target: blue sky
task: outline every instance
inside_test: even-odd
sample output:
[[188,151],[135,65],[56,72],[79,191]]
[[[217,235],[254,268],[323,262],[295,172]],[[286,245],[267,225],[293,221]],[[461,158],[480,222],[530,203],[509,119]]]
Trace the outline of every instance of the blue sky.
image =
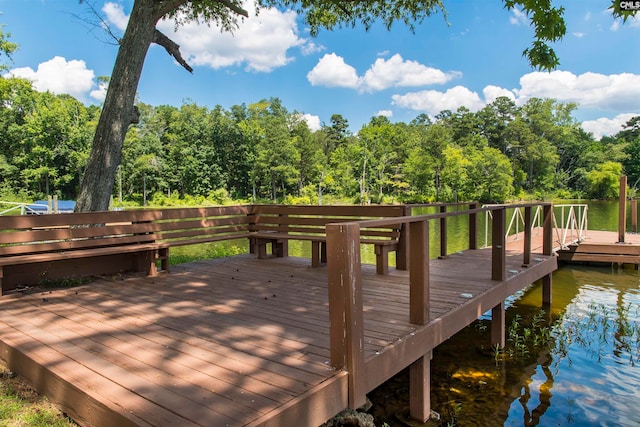
[[[500,95],[510,96],[520,105],[533,96],[580,104],[574,117],[596,136],[616,133],[629,118],[640,113],[640,16],[623,23],[615,20],[607,9],[610,1],[582,0],[554,1],[566,7],[567,36],[554,46],[562,64],[551,73],[533,71],[521,53],[531,43],[533,32],[526,17],[518,11],[507,11],[500,0],[456,0],[444,2],[448,15],[446,22],[441,13],[426,20],[413,34],[401,24],[388,31],[379,25],[366,32],[361,28],[324,31],[312,39],[302,22],[290,11],[265,10],[256,18],[252,13],[233,37],[203,25],[190,24],[174,33],[172,22],[161,22],[159,28],[178,43],[195,73],[189,74],[158,46],[150,48],[138,90],[140,102],[179,106],[186,101],[209,107],[248,104],[270,97],[280,98],[287,109],[305,114],[312,129],[330,123],[331,114],[342,114],[355,132],[374,116],[385,115],[393,122],[408,122],[423,112],[433,116],[443,109],[456,110],[460,105],[476,111]],[[85,4],[92,4],[116,34],[122,34],[134,0],[86,0],[84,5],[75,0],[0,0],[0,22],[20,47],[9,66],[11,74],[31,79],[37,89],[70,94],[86,103],[98,104],[104,98],[97,77],[110,75],[117,51],[105,32],[85,22],[93,18]]]

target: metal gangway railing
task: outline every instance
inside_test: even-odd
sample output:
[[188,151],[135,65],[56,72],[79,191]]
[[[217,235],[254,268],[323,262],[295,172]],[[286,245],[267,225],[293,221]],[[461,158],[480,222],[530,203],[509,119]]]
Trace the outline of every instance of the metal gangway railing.
[[50,205],[30,203],[4,201],[0,201],[0,205],[9,205],[10,207],[0,211],[0,215],[15,214],[19,212],[20,215],[24,215],[28,213],[33,214],[38,214],[42,212],[34,210],[33,207],[42,207],[46,208],[46,213],[51,213],[51,207]]
[[[553,248],[554,252],[560,249],[567,249],[569,245],[583,241],[587,237],[588,225],[588,204],[559,204],[554,206],[552,213],[553,235],[554,233]],[[522,238],[526,222],[525,219],[524,208],[519,207],[513,209],[513,213],[506,231],[505,236],[507,240],[515,241]],[[542,206],[536,206],[531,221],[531,228],[532,234],[540,234],[542,229]],[[489,225],[491,221],[493,211],[490,210],[485,213],[485,242],[484,247],[489,247]],[[558,217],[560,221],[558,224]]]

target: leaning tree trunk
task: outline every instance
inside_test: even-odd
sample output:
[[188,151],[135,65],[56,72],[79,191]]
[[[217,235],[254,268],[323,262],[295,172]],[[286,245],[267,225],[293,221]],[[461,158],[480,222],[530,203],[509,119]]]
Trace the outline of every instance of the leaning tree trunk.
[[136,0],[124,35],[121,41],[101,115],[97,127],[90,156],[84,173],[75,211],[100,211],[108,209],[116,175],[117,168],[121,161],[122,149],[126,133],[130,124],[137,122],[138,114],[134,102],[138,84],[147,52],[154,39],[155,26],[160,17],[156,17],[158,12],[153,0]]

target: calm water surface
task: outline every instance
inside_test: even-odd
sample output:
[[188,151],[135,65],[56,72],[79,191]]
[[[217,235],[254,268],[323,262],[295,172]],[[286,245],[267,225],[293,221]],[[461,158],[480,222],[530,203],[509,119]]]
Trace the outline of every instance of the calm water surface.
[[[535,284],[508,301],[507,319],[508,339],[507,348],[499,354],[489,347],[489,318],[483,318],[435,349],[432,364],[432,408],[441,415],[440,425],[485,426],[640,426],[640,274],[636,269],[607,266],[565,265],[555,272],[553,278],[553,305],[542,310],[541,285]],[[376,425],[405,426],[400,420],[408,411],[408,374],[403,372],[370,395],[374,405],[370,412],[376,417]],[[589,202],[589,228],[615,231],[617,226],[617,203]],[[461,237],[466,230],[464,223],[459,223]],[[464,244],[453,241],[451,251]]]

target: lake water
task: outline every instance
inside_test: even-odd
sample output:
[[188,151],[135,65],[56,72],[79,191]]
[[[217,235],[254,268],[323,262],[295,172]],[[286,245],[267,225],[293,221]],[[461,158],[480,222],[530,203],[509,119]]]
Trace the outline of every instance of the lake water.
[[[484,318],[460,332],[435,350],[432,362],[432,409],[441,415],[440,426],[640,426],[640,274],[633,268],[620,268],[616,266],[597,266],[565,265],[553,274],[553,305],[542,311],[541,285],[535,284],[508,301],[507,318],[508,344],[500,353],[489,347],[489,320]],[[404,372],[371,394],[376,425],[405,426],[400,420],[408,411],[408,374]],[[589,202],[589,228],[615,231],[617,226],[617,202]]]

